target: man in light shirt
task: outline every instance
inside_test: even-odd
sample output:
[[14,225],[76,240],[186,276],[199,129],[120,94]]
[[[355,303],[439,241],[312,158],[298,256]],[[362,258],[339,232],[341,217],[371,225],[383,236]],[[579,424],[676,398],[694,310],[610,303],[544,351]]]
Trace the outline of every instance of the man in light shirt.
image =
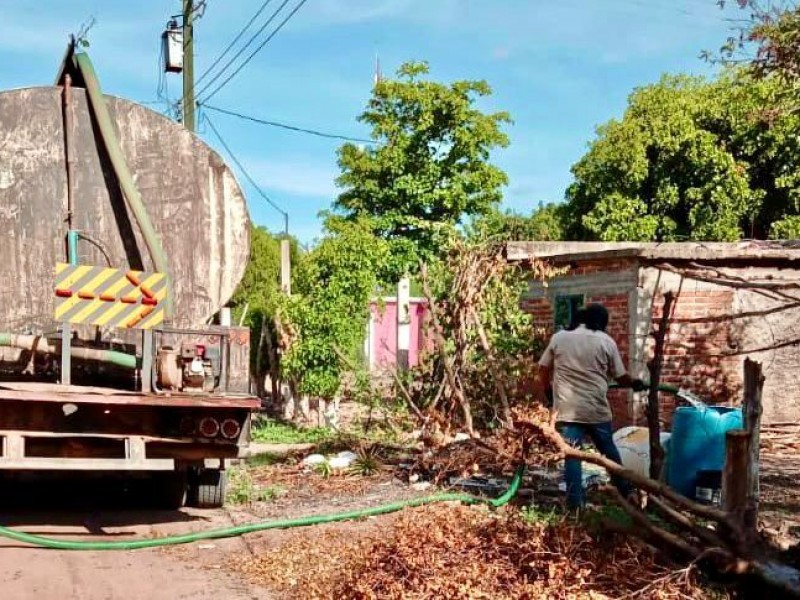
[[[621,464],[620,454],[612,438],[612,414],[607,398],[609,378],[614,379],[622,387],[630,387],[637,391],[647,389],[643,382],[628,375],[616,344],[605,332],[609,319],[608,311],[601,304],[591,304],[580,310],[576,328],[558,332],[552,337],[539,362],[539,389],[552,399],[560,433],[570,445],[579,446],[585,437],[590,438],[597,450],[609,459]],[[581,462],[575,459],[566,459],[564,476],[567,489],[567,506],[572,509],[581,509],[585,504]],[[630,497],[634,490],[627,481],[612,476],[612,482],[625,497]]]

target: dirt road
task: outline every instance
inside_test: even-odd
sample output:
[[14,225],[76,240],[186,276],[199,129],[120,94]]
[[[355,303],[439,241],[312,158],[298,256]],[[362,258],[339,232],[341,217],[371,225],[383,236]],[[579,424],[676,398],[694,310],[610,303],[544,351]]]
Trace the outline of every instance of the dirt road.
[[[275,599],[267,590],[249,585],[220,567],[229,556],[247,551],[246,542],[240,539],[222,540],[165,550],[158,549],[121,552],[73,552],[36,549],[0,538],[0,596],[13,600],[125,600],[129,599],[170,600],[182,599],[215,600]],[[230,518],[225,511],[162,511],[131,508],[142,498],[101,481],[88,485],[84,482],[65,482],[42,484],[0,484],[0,522],[28,532],[66,539],[116,539],[159,536],[230,525]]]

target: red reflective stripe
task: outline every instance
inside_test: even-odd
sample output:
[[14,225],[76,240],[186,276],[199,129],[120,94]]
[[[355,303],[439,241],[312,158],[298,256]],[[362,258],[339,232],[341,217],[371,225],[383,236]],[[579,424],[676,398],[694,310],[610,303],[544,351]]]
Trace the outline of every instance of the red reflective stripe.
[[129,321],[125,326],[127,328],[131,328],[137,324],[152,313],[154,309],[152,307],[148,307],[142,311],[139,315]]
[[146,297],[142,299],[142,304],[145,305],[152,306],[156,306],[158,303],[157,299],[150,297]]
[[56,290],[56,295],[59,297],[70,298],[73,294],[72,290],[56,289]]

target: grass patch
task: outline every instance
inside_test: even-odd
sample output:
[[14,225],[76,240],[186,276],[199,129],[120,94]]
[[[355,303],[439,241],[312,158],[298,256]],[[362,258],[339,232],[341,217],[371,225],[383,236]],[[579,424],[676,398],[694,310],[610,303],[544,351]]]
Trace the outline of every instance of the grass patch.
[[520,516],[523,521],[528,524],[543,523],[547,525],[554,525],[560,522],[564,517],[564,511],[556,507],[549,507],[549,508],[534,506],[527,506],[520,509]]
[[324,428],[301,428],[294,425],[266,418],[261,418],[253,424],[251,435],[252,439],[257,442],[279,444],[320,443],[330,439],[336,434],[332,431]]
[[284,463],[288,460],[285,456],[278,454],[266,452],[264,453],[257,454],[246,459],[246,464],[251,467],[270,466]]
[[255,502],[271,502],[275,500],[286,492],[281,486],[274,486],[260,487],[256,485],[249,471],[245,468],[236,468],[228,471],[228,488],[226,497],[227,503],[239,505],[251,504]]

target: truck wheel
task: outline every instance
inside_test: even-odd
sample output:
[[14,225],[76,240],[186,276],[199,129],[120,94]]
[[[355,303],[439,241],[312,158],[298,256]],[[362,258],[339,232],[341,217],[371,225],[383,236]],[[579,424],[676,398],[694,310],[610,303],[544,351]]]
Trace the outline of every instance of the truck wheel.
[[188,493],[188,478],[185,470],[171,472],[161,474],[155,479],[158,486],[158,494],[159,504],[164,508],[170,510],[178,510],[186,505]]
[[220,508],[224,505],[227,487],[227,472],[216,469],[204,469],[197,473],[196,480],[193,486],[193,504],[199,508]]

